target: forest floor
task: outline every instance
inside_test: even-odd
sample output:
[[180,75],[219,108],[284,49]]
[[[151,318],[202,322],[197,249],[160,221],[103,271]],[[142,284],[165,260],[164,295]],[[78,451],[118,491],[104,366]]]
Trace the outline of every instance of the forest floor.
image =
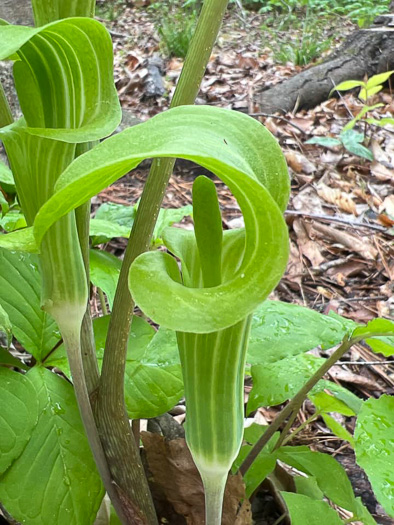
[[[378,316],[394,318],[393,286],[394,272],[393,244],[394,226],[394,128],[373,128],[370,133],[370,148],[375,156],[373,162],[351,154],[337,147],[325,148],[305,143],[314,136],[337,136],[346,123],[361,110],[362,104],[354,94],[344,94],[339,98],[331,98],[312,110],[279,116],[259,114],[256,93],[299,72],[301,68],[290,63],[278,64],[269,45],[269,36],[260,29],[265,17],[253,12],[243,11],[233,6],[225,20],[219,41],[214,50],[196,103],[213,105],[242,111],[261,121],[277,138],[286,156],[292,181],[292,193],[286,216],[291,238],[291,253],[286,273],[271,298],[307,306],[324,313],[332,311],[362,323]],[[168,58],[161,51],[157,27],[158,12],[141,7],[118,10],[114,20],[101,19],[112,32],[115,54],[115,79],[122,104],[136,119],[145,120],[168,108],[183,62],[180,58]],[[329,378],[348,387],[364,399],[372,396],[377,397],[383,392],[394,394],[394,361],[373,353],[366,345],[356,345],[344,361],[331,369]],[[317,421],[298,436],[298,444],[307,444],[335,455],[346,465],[357,494],[362,496],[379,523],[392,523],[377,504],[361,471],[355,466],[351,448],[334,436],[322,422]],[[178,162],[163,203],[163,207],[176,207],[191,204],[191,189],[194,178],[201,173],[201,168],[183,161]],[[148,170],[144,167],[136,170],[100,194],[95,203],[111,202],[121,204],[135,203],[140,196]],[[240,209],[226,187],[213,177],[217,186],[224,223],[229,228],[242,225]],[[382,103],[372,114],[377,117],[390,116],[394,109],[394,100],[390,89],[385,89],[373,98],[373,104]],[[332,46],[340,42],[339,32],[342,36],[356,28],[348,21],[340,20],[340,29],[328,26],[325,32],[333,38]],[[255,419],[272,420],[276,413],[275,409],[260,409]],[[125,247],[125,240],[115,239],[107,248],[117,253]],[[310,416],[311,407],[306,403],[300,415],[299,424]],[[354,418],[341,417],[341,422],[352,432],[354,425]],[[163,95],[152,95],[152,90],[159,89],[163,81]]]

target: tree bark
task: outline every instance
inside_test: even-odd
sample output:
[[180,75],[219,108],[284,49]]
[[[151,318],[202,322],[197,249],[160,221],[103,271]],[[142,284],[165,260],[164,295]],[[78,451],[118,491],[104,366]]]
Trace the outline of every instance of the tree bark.
[[324,62],[312,67],[273,87],[256,95],[256,102],[261,112],[272,114],[276,112],[285,113],[314,107],[326,99],[334,86],[346,80],[362,80],[366,76],[371,76],[394,68],[394,14],[377,16],[370,28],[357,30],[346,39],[340,48],[332,53]]
[[33,25],[33,16],[31,4],[31,0],[0,0],[0,18],[3,19],[12,24],[29,25]]

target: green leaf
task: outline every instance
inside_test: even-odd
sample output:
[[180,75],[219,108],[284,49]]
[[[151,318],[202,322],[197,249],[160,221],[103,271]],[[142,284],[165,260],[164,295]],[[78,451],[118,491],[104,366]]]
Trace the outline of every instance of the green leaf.
[[371,483],[375,496],[390,516],[394,517],[394,436],[394,396],[383,395],[378,399],[371,398],[365,402],[358,416],[355,431],[355,450],[357,463],[365,470]]
[[336,504],[354,513],[356,506],[353,490],[350,482],[343,467],[332,457],[327,454],[316,452],[312,452],[308,447],[302,446],[296,446],[294,447],[281,447],[276,452],[278,458],[287,464],[305,473],[309,476],[313,476],[316,480],[320,489],[326,497]]
[[369,87],[367,92],[364,88],[361,89],[359,94],[358,97],[365,102],[367,101],[367,99],[381,91],[383,88],[383,86],[379,85],[380,86],[375,86],[370,88]]
[[136,213],[136,206],[129,206],[113,203],[103,203],[97,210],[95,215],[95,219],[98,220],[113,223],[116,225],[123,226],[127,228],[130,231],[134,221]]
[[317,137],[317,136],[312,138],[305,142],[307,144],[315,144],[327,147],[334,147],[340,145],[341,145],[341,141],[339,139],[331,137]]
[[334,318],[304,307],[278,301],[265,301],[253,314],[247,360],[251,364],[264,364],[278,361],[286,357],[309,351],[319,345],[326,349],[334,346],[342,341],[343,337],[353,329],[354,325],[347,327],[340,317]]
[[[38,406],[36,392],[34,387],[28,377],[16,372],[0,367],[0,448],[1,452],[0,459],[0,474],[4,473],[10,466],[22,453],[32,435],[33,430],[38,420]],[[3,481],[0,477],[0,487],[3,486]]]
[[1,215],[3,216],[8,213],[10,207],[8,202],[0,188],[0,201]]
[[377,318],[368,322],[367,326],[360,326],[355,329],[352,334],[352,338],[363,336],[370,337],[375,333],[381,335],[388,334],[386,335],[392,336],[394,333],[394,322],[387,319],[381,318]]
[[40,26],[56,20],[58,20],[70,17],[94,17],[94,12],[95,0],[85,0],[76,2],[73,0],[32,0],[32,4],[34,15],[35,25]]
[[325,392],[318,392],[309,396],[311,400],[314,404],[320,413],[325,412],[336,412],[347,416],[351,416],[355,415],[355,411],[351,408],[344,402],[332,395],[330,395]]
[[73,143],[93,141],[111,134],[120,123],[121,113],[116,91],[113,81],[113,53],[111,39],[106,29],[97,21],[87,18],[72,18],[51,23],[42,27],[35,28],[9,25],[0,26],[0,60],[18,52],[20,60],[15,62],[14,73],[16,88],[26,124],[18,122],[0,130],[0,134],[8,134],[13,128],[23,126],[28,133]]
[[337,513],[324,501],[319,501],[304,495],[285,492],[281,492],[289,512],[292,525],[343,525],[343,521],[339,517]]
[[323,363],[324,359],[306,354],[301,355],[287,358],[277,362],[265,365],[256,365],[252,366],[251,372],[253,379],[253,387],[250,393],[247,408],[248,414],[261,406],[271,406],[280,404],[294,396],[313,374]]
[[334,435],[345,441],[348,441],[353,448],[355,445],[353,436],[339,423],[331,416],[327,414],[322,414],[322,417],[327,427],[332,431]]
[[356,498],[356,515],[360,521],[362,521],[363,525],[377,525],[377,523],[373,517],[371,515],[368,510],[363,504],[361,500],[361,498]]
[[193,212],[193,208],[191,205],[187,205],[179,208],[160,208],[159,215],[155,227],[153,235],[153,243],[157,244],[161,243],[162,236],[164,231],[167,227],[171,226],[175,223],[180,222],[184,217],[191,216]]
[[0,499],[5,508],[16,520],[34,525],[63,525],[93,523],[104,494],[103,488],[84,432],[72,386],[69,382],[43,368],[34,368],[26,375],[35,388],[36,394],[33,398],[39,400],[38,420],[29,440],[22,453],[2,477],[0,485]]
[[0,248],[0,304],[8,315],[13,328],[14,335],[24,348],[40,362],[52,349],[60,339],[55,322],[49,315],[42,310],[40,306],[41,280],[36,257],[28,254],[18,254]]
[[394,124],[394,118],[392,118],[386,117],[388,118],[383,118],[378,120],[373,118],[370,118],[366,119],[366,122],[377,125],[381,127],[383,127],[387,125],[389,125],[393,126]]
[[90,236],[100,238],[95,240],[94,244],[100,244],[109,240],[113,238],[120,237],[128,238],[130,234],[130,228],[120,225],[115,222],[111,222],[106,220],[94,218],[90,222]]
[[366,88],[369,92],[370,88],[374,87],[379,86],[388,80],[389,78],[394,72],[393,70],[375,75],[369,78],[366,84]]
[[39,250],[35,239],[33,233],[33,227],[29,227],[5,235],[0,233],[0,248],[4,248],[8,250],[15,251],[31,253],[38,253]]
[[[164,326],[197,332],[220,329],[234,324],[255,309],[278,282],[286,264],[288,251],[287,240],[288,232],[281,213],[288,199],[289,181],[284,159],[277,142],[259,123],[240,113],[204,106],[182,106],[163,113],[144,123],[133,127],[107,140],[89,152],[77,158],[58,180],[55,194],[41,209],[35,220],[35,234],[38,241],[54,221],[95,194],[148,157],[180,157],[193,160],[222,178],[242,204],[247,232],[244,261],[236,276],[221,286],[209,289],[189,289],[173,280],[172,272],[178,272],[175,261],[166,254],[152,251],[137,258],[133,265],[130,276],[134,299],[148,316]],[[223,300],[231,292],[231,301]]]
[[[263,481],[274,469],[276,465],[276,458],[272,451],[276,443],[279,436],[277,431],[267,444],[263,451],[261,451],[244,476],[243,479],[246,489],[246,497],[249,498]],[[257,442],[268,428],[254,423],[249,427],[245,428],[244,432],[243,443],[237,457],[234,461],[232,469],[233,473],[237,471],[252,449],[253,445]]]
[[356,123],[363,118],[366,113],[384,105],[380,103],[372,106],[364,106],[354,119],[353,119],[343,128],[342,132],[347,131],[345,130],[353,129]]
[[4,309],[0,303],[0,333],[4,333],[6,335],[7,341],[7,349],[10,346],[12,338],[12,324],[7,313]]
[[295,476],[294,481],[296,488],[297,493],[304,495],[316,500],[322,500],[324,496],[323,492],[321,490],[318,485],[316,478],[312,476],[311,477]]
[[108,252],[97,250],[90,250],[90,279],[93,284],[104,291],[108,299],[109,304],[112,310],[113,302],[120,272],[121,262],[118,258]]
[[369,160],[373,161],[373,155],[371,151],[367,148],[361,144],[365,138],[363,134],[352,130],[347,130],[340,133],[340,138],[345,148],[350,152],[356,155]]
[[22,361],[16,358],[8,351],[4,348],[0,347],[0,365],[3,366],[9,366],[15,368],[15,367],[23,370],[27,370],[30,368],[29,367],[25,365]]
[[361,81],[351,80],[347,81],[345,81],[341,83],[336,86],[330,91],[329,96],[330,98],[334,91],[344,91],[352,89],[358,87],[365,87],[366,83]]
[[24,215],[18,211],[11,211],[4,216],[0,221],[0,227],[2,228],[7,232],[13,232],[11,231],[22,229],[26,227],[26,221]]
[[14,179],[11,171],[1,160],[0,162],[0,185],[4,184],[12,186],[14,186]]
[[[126,361],[125,388],[125,400],[129,416],[133,419],[155,417],[166,412],[174,406],[183,395],[183,384],[175,333],[165,329],[160,329],[156,332],[152,326],[141,318],[134,316],[129,337]],[[101,368],[110,316],[94,319],[93,324],[99,368]],[[70,372],[63,344],[45,362],[45,366],[55,366],[59,368],[70,378]]]
[[[128,413],[131,419],[155,417],[168,411],[183,397],[183,384],[175,333],[169,330],[161,329],[157,332],[145,321],[141,318],[134,316],[128,346],[126,361],[125,386],[125,400]],[[97,352],[100,369],[104,350],[105,342],[109,321],[109,316],[97,319],[94,324]]]

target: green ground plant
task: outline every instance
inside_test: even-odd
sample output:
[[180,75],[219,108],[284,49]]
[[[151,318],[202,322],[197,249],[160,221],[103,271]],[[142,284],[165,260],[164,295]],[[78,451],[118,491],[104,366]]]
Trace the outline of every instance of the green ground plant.
[[[98,143],[118,128],[121,112],[113,80],[112,43],[105,27],[93,19],[94,1],[33,0],[36,28],[0,24],[0,58],[14,60],[14,79],[24,117],[14,122],[4,94],[0,89],[0,135],[12,170],[0,163],[1,207],[5,218],[17,201],[27,227],[10,227],[0,235],[0,331],[5,335],[0,349],[0,503],[10,519],[30,525],[91,525],[107,491],[121,523],[155,525],[158,519],[129,419],[138,435],[138,420],[167,412],[185,393],[187,410],[186,440],[205,486],[206,525],[221,524],[223,490],[230,470],[242,473],[249,499],[279,460],[305,474],[296,478],[296,492],[281,492],[293,525],[315,522],[327,525],[344,523],[327,500],[349,511],[353,520],[369,525],[376,523],[355,493],[343,469],[334,458],[303,447],[287,446],[294,435],[289,431],[302,403],[308,396],[333,432],[354,446],[359,464],[366,470],[377,497],[389,515],[394,516],[393,396],[363,402],[344,388],[321,378],[352,345],[364,340],[376,351],[388,356],[394,353],[394,322],[376,318],[366,326],[290,304],[265,300],[285,271],[288,253],[288,231],[283,216],[289,195],[289,179],[283,153],[273,136],[258,122],[241,113],[193,104],[227,4],[216,0],[205,1],[169,111]],[[214,183],[207,177],[197,177],[193,187],[193,209],[159,210],[176,157],[196,162],[224,181],[239,202],[246,228],[224,232]],[[138,206],[99,209],[90,225],[90,199],[148,158],[155,159]],[[246,412],[288,402],[269,428],[256,426],[244,432],[243,382],[245,370],[252,375],[254,384]],[[119,235],[127,237],[131,229],[123,261],[97,247],[100,241]],[[104,315],[92,320],[88,301],[91,282],[99,289]],[[354,437],[329,415],[334,412],[358,416]],[[173,222],[193,212],[194,232],[171,227]],[[334,351],[326,360],[307,353],[318,345]],[[14,338],[24,350],[20,359],[9,349]],[[133,314],[135,305],[160,328]]]
[[372,96],[380,92],[383,88],[383,84],[390,78],[394,71],[387,71],[373,76],[365,81],[353,80],[345,81],[336,86],[330,93],[330,95],[335,91],[346,91],[360,87],[358,97],[363,104],[358,114],[345,125],[337,137],[314,137],[306,142],[310,144],[317,144],[328,147],[343,146],[344,149],[352,153],[368,160],[373,160],[373,153],[365,146],[365,142],[368,141],[367,132],[368,127],[373,126],[383,127],[389,125],[394,125],[394,119],[390,117],[385,117],[378,119],[368,116],[368,113],[384,105],[381,103],[371,105],[370,101]]

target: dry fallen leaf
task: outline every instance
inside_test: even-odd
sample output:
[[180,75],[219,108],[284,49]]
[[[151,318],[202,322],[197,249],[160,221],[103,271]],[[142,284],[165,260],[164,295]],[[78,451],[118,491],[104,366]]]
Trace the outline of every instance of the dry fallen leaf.
[[317,222],[313,222],[313,229],[317,234],[321,234],[328,237],[336,242],[340,243],[350,251],[354,251],[358,253],[368,260],[376,260],[378,253],[377,249],[366,239],[364,238],[357,237],[346,232],[332,227],[321,224]]
[[[184,439],[178,439],[167,441],[160,435],[142,431],[141,435],[148,464],[152,476],[149,481],[153,484],[155,494],[159,493],[170,503],[177,514],[183,516],[186,520],[187,525],[201,525],[205,524],[204,513],[204,497],[203,488],[200,476]],[[245,488],[241,475],[229,475],[224,499],[222,525],[246,525],[251,524],[251,510],[249,501],[245,499]],[[175,525],[174,519],[170,524]]]
[[310,174],[316,171],[316,166],[302,154],[292,150],[289,150],[284,152],[287,162],[290,168],[296,173],[301,173]]
[[293,223],[293,228],[297,236],[297,241],[298,247],[302,254],[309,259],[313,267],[318,267],[325,259],[321,254],[317,243],[311,240],[305,227],[304,221],[301,219],[295,219]]
[[318,195],[324,200],[329,203],[337,205],[341,210],[351,213],[356,216],[358,215],[355,203],[352,199],[351,195],[344,192],[337,188],[329,188],[325,183],[320,183],[316,188]]

